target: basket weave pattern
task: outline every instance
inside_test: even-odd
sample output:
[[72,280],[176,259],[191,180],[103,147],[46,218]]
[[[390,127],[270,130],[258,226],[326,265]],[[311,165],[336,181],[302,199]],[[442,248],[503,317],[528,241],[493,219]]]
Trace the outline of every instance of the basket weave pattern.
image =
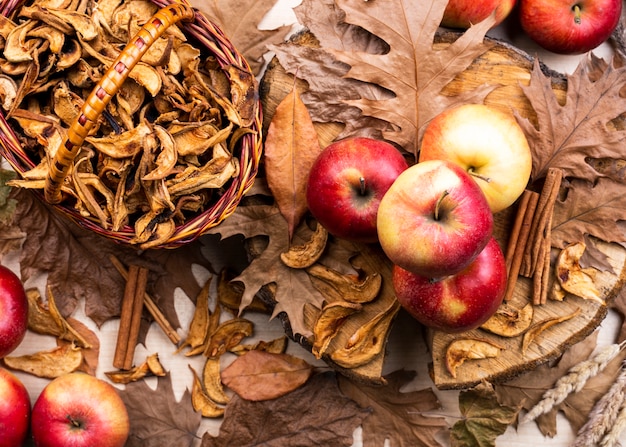
[[[207,57],[217,62],[230,82],[233,103],[238,101],[237,81],[232,73],[239,73],[250,82],[250,88],[245,92],[247,112],[245,123],[237,122],[239,133],[229,149],[238,162],[238,170],[219,191],[211,191],[211,202],[196,213],[187,212],[184,219],[178,219],[174,229],[155,243],[143,243],[142,248],[174,248],[194,240],[221,222],[235,211],[242,197],[252,186],[258,170],[262,149],[262,119],[256,82],[245,59],[237,51],[220,29],[199,12],[194,11],[193,19],[166,26],[179,26],[189,44],[199,49],[202,59]],[[84,103],[82,111],[68,130],[63,144],[55,153],[55,157],[49,164],[45,190],[34,188],[35,194],[50,203],[53,208],[85,228],[119,242],[130,244],[138,243],[135,224],[130,221],[114,230],[100,219],[76,208],[68,194],[60,194],[72,173],[74,158],[92,127],[105,111],[109,98],[114,96],[124,80],[115,71],[115,63],[108,70],[112,75],[105,74],[93,88]],[[37,167],[45,156],[42,148],[25,147],[24,138],[18,126],[14,125],[11,114],[4,111],[0,116],[0,152],[18,174],[24,175]],[[151,0],[152,4],[161,9],[158,18],[144,25],[143,38],[139,38],[140,43],[157,40],[144,32],[156,33],[155,27],[151,22],[160,25],[174,15],[191,11],[191,6],[184,2],[172,2],[165,0]],[[15,21],[15,11],[24,4],[15,0],[0,1],[0,14]],[[134,44],[132,38],[119,57],[127,60]],[[133,64],[139,62],[138,58],[126,64],[130,73]],[[197,154],[198,161],[205,154]],[[175,22],[186,17],[175,17]]]

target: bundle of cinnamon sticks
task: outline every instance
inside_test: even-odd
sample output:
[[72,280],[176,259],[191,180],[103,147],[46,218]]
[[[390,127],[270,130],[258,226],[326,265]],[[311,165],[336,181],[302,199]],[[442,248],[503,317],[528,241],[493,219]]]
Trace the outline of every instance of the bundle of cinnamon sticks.
[[551,252],[551,237],[552,217],[564,174],[560,168],[550,168],[547,173],[540,193],[526,189],[519,200],[517,212],[506,249],[506,262],[508,274],[508,280],[507,289],[504,300],[508,301],[512,298],[517,280],[519,275],[533,279],[532,303],[536,305],[546,304],[548,294],[550,274]]

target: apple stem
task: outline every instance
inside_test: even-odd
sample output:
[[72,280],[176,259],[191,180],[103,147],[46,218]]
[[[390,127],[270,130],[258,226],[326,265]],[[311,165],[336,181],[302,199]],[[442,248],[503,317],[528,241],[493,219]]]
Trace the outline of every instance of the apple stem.
[[362,196],[365,195],[366,191],[365,177],[361,177],[359,178],[360,188],[360,193]]
[[66,416],[71,425],[75,428],[80,428],[82,427],[82,423],[71,416],[69,415]]
[[481,175],[477,173],[472,169],[469,169],[468,172],[470,175],[478,179],[485,181],[486,183],[490,183],[491,179],[488,177]]
[[450,193],[446,190],[442,192],[436,203],[434,214],[434,219],[438,221],[439,220],[440,208],[443,199]]
[[574,11],[575,17],[574,15],[574,20],[577,25],[580,25],[581,23],[581,9],[579,5],[578,4],[574,6]]

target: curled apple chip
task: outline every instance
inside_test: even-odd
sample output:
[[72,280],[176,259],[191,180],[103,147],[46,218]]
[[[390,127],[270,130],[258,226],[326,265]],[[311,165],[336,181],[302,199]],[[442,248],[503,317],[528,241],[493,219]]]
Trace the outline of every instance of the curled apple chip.
[[400,304],[397,300],[393,300],[391,304],[354,332],[348,339],[344,345],[333,351],[330,355],[331,360],[341,367],[348,368],[355,368],[366,364],[373,360],[377,355],[381,353],[385,343],[386,336],[391,325],[400,308]]
[[570,314],[558,317],[551,317],[541,321],[533,325],[524,335],[522,342],[522,353],[525,354],[528,348],[533,341],[542,333],[555,325],[569,320],[577,316],[581,313],[581,309],[577,308],[575,311]]
[[280,254],[280,258],[285,265],[292,268],[302,269],[312,266],[321,257],[326,247],[328,236],[328,232],[322,225],[318,223],[315,231],[312,235],[310,239],[303,244],[290,246],[289,250]]
[[210,418],[218,418],[224,415],[225,408],[213,401],[206,393],[201,380],[198,374],[190,364],[189,367],[193,374],[193,381],[191,395],[192,405],[195,411],[200,413],[203,417]]
[[329,301],[344,301],[363,304],[373,301],[379,294],[382,284],[382,277],[379,273],[375,272],[369,274],[363,279],[356,278],[356,275],[347,275],[318,263],[316,263],[307,268],[307,272],[310,276],[314,287]]
[[344,323],[349,316],[362,309],[362,305],[354,303],[344,302],[333,302],[324,306],[318,316],[313,326],[314,342],[312,348],[312,352],[318,359],[322,357],[331,342],[337,334]]
[[509,304],[503,303],[498,309],[487,321],[480,326],[481,329],[503,337],[515,337],[525,332],[530,327],[534,313],[533,303],[529,303],[520,309],[515,308]]
[[583,269],[580,264],[580,260],[586,248],[586,244],[582,242],[578,242],[567,245],[559,254],[556,269],[556,274],[558,282],[564,290],[583,299],[595,301],[603,305],[606,303],[594,283],[594,278],[596,270],[589,268]]
[[83,354],[81,348],[72,343],[67,343],[47,351],[40,351],[33,354],[18,356],[8,356],[3,359],[5,365],[10,368],[28,373],[38,377],[52,379],[68,373],[76,371],[81,365],[83,361]]
[[240,344],[230,349],[229,353],[230,352],[236,355],[242,355],[252,350],[261,351],[277,354],[284,353],[286,350],[288,341],[288,337],[284,335],[275,339],[268,341],[261,340],[254,344]]
[[451,342],[446,351],[446,367],[448,371],[453,378],[457,377],[456,369],[467,360],[474,360],[492,358],[497,357],[500,353],[505,348],[491,341],[480,339],[458,339]]
[[122,370],[106,372],[104,373],[112,382],[120,384],[126,384],[137,381],[150,376],[157,376],[162,377],[166,375],[166,371],[160,361],[157,353],[147,356],[147,358],[143,363],[128,370]]
[[243,338],[250,336],[253,332],[253,323],[247,319],[241,318],[234,318],[220,323],[213,333],[211,333],[203,354],[210,358],[217,357],[228,351],[239,344]]
[[30,288],[26,292],[29,305],[28,326],[29,330],[42,335],[51,335],[66,341],[72,342],[85,349],[91,348],[91,346],[81,334],[73,328],[65,318],[60,313],[56,305],[55,299],[50,288],[48,295],[47,306],[43,304],[42,298],[38,290],[34,288]]
[[208,358],[205,363],[203,370],[202,382],[203,382],[205,392],[212,401],[219,404],[227,404],[230,400],[224,391],[220,374],[220,357],[215,357],[213,358]]
[[[211,280],[210,276],[205,282],[201,290],[196,298],[196,303],[194,313],[191,322],[190,322],[187,335],[182,343],[179,347],[176,352],[181,352],[186,346],[190,347],[192,351],[196,348],[202,347],[205,342],[209,328],[210,309],[209,308],[209,293]],[[187,355],[193,355],[188,353]]]

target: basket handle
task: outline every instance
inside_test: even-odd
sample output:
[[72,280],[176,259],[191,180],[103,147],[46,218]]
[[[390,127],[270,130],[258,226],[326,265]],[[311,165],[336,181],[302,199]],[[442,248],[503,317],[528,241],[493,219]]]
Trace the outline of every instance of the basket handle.
[[61,187],[63,182],[67,176],[72,163],[87,136],[113,96],[117,93],[133,68],[138,63],[149,48],[166,30],[170,26],[182,20],[191,22],[195,16],[194,9],[184,1],[179,1],[166,6],[159,10],[142,28],[131,40],[99,81],[85,101],[80,112],[70,127],[65,138],[50,163],[44,189],[44,196],[47,203],[56,204],[62,200]]

